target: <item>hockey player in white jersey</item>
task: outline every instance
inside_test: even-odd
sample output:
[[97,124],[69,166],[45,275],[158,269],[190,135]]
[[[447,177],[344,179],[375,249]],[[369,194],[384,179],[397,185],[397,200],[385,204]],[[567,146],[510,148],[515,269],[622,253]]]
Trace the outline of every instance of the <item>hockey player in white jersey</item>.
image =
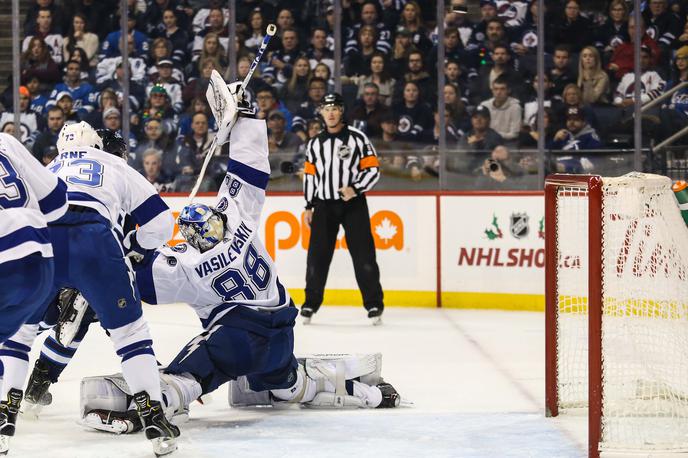
[[[298,311],[277,276],[275,266],[257,235],[269,174],[267,129],[265,121],[240,116],[231,130],[228,171],[213,208],[199,203],[185,207],[178,218],[180,230],[187,242],[173,247],[162,247],[136,273],[143,301],[154,304],[186,302],[197,312],[205,331],[188,343],[165,370],[162,379],[169,416],[183,412],[191,401],[229,381],[241,377],[253,392],[263,393],[269,402],[298,402],[320,407],[396,407],[400,399],[393,387],[379,379],[378,355],[333,359],[315,359],[299,364],[293,354],[293,328]],[[88,378],[82,385],[82,407],[86,424],[99,429],[118,432],[129,432],[137,418],[125,412],[112,412],[127,408],[128,397],[133,391],[125,386],[117,376]],[[370,384],[358,380],[367,375],[376,383]],[[245,405],[244,396],[235,403]],[[237,107],[233,97],[228,104]],[[234,85],[229,91],[233,94],[238,86]]]
[[[8,134],[0,133],[0,315],[0,343],[4,342],[46,302],[52,286],[54,266],[52,246],[49,240],[47,224],[63,216],[67,208],[65,183],[45,169],[18,140]],[[7,399],[4,392],[0,400]]]
[[[133,271],[125,252],[143,252],[160,246],[172,236],[173,220],[170,210],[147,180],[126,164],[124,158],[102,151],[102,141],[92,127],[83,122],[65,126],[60,133],[57,141],[58,155],[48,168],[66,183],[69,206],[65,215],[55,224],[50,225],[50,236],[55,256],[55,278],[51,298],[61,287],[71,287],[80,291],[97,314],[103,327],[108,330],[116,351],[121,358],[124,377],[134,390],[137,409],[156,454],[170,453],[176,449],[175,437],[179,435],[179,430],[165,419],[160,407],[161,395],[156,361],[152,347],[152,339],[146,322],[143,318],[140,299]],[[28,368],[28,352],[35,337],[41,314],[33,317],[10,339],[23,347],[0,357],[5,368],[2,392],[12,391],[20,397]],[[123,237],[122,224],[126,214],[132,215],[139,229]],[[6,434],[0,423],[0,438],[6,451],[10,432]]]

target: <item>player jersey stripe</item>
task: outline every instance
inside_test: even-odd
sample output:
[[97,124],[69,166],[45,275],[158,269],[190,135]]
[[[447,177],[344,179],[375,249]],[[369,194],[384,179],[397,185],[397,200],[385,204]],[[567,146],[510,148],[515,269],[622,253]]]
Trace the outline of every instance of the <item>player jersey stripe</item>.
[[261,171],[230,158],[228,165],[228,172],[233,174],[250,184],[261,189],[266,189],[269,179],[269,174]]
[[136,269],[136,280],[142,302],[143,301],[150,304],[157,304],[157,300],[152,270],[156,259],[160,253],[159,251],[155,251],[150,261],[146,263],[144,267],[140,269]]
[[49,244],[49,231],[46,227],[40,228],[36,228],[28,226],[25,226],[4,236],[0,237],[0,252],[6,251],[28,242],[36,242],[40,244]]
[[[42,213],[47,216],[57,210],[60,210],[67,205],[67,200],[66,196],[67,190],[67,186],[62,180],[58,179],[55,188],[47,195],[39,201],[39,206]],[[61,211],[58,213],[58,217],[65,212]],[[54,218],[46,218],[50,221]]]
[[158,215],[170,209],[168,207],[157,193],[151,196],[131,212],[131,215],[137,223],[141,226],[145,225]]

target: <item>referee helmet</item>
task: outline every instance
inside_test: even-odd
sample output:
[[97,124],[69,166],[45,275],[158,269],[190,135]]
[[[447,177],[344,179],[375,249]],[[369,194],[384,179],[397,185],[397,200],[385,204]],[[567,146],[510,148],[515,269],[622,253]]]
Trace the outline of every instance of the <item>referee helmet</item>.
[[339,93],[333,92],[325,95],[320,105],[321,107],[330,106],[338,106],[343,109],[344,107],[344,99]]

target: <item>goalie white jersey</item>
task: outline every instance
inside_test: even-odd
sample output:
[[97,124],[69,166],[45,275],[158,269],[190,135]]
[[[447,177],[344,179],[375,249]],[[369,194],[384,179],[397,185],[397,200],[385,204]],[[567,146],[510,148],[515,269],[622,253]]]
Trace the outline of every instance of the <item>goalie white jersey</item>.
[[130,215],[139,226],[136,237],[138,242],[143,248],[150,249],[158,248],[172,236],[174,222],[171,212],[151,183],[119,157],[95,148],[83,146],[61,152],[47,168],[67,183],[67,197],[69,202],[79,206],[92,208],[111,223],[121,240],[123,238],[122,227],[126,215]]
[[0,132],[0,263],[19,259],[32,253],[39,252],[44,257],[53,257],[52,247],[48,241],[46,222],[53,222],[63,216],[67,209],[66,192],[66,185],[36,160],[22,144],[11,135]]
[[154,260],[143,269],[137,271],[137,281],[143,300],[150,303],[168,303],[185,302],[192,306],[197,313],[205,329],[212,327],[213,323],[237,305],[263,310],[275,310],[288,306],[291,300],[288,293],[279,281],[274,264],[257,234],[270,170],[268,159],[267,128],[264,120],[239,118],[233,128],[230,139],[230,154],[228,171],[217,197],[215,208],[227,217],[227,227],[224,240],[208,251],[201,253],[187,243],[162,248],[156,252]]

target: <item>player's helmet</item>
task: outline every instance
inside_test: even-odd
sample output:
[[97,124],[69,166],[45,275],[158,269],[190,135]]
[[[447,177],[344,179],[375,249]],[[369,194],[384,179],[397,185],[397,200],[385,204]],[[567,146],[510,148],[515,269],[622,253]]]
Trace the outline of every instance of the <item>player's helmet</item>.
[[203,204],[192,204],[184,207],[178,219],[178,224],[180,231],[188,243],[202,253],[211,249],[223,240],[225,229],[224,221],[221,214],[211,207]]
[[63,126],[58,136],[57,145],[58,152],[62,152],[66,150],[86,146],[103,149],[103,143],[100,137],[92,127],[87,123],[81,120],[81,122]]
[[127,145],[123,138],[119,133],[119,132],[108,129],[97,129],[97,133],[101,139],[103,144],[103,150],[109,153],[127,159]]
[[332,106],[338,106],[343,109],[344,105],[344,99],[339,93],[333,92],[325,95],[320,105],[322,107],[334,105]]

